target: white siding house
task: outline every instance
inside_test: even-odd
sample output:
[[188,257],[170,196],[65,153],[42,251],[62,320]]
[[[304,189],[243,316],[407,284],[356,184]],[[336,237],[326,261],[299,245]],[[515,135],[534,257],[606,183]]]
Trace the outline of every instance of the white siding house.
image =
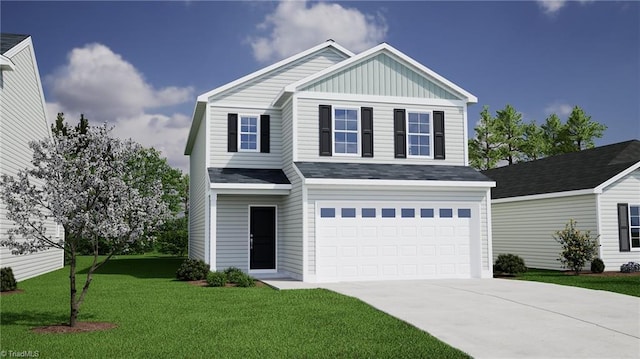
[[[26,35],[0,34],[0,57],[0,175],[16,176],[17,172],[31,164],[32,152],[28,145],[29,141],[38,140],[51,136],[49,124],[47,120],[43,92],[31,37]],[[11,267],[17,280],[23,280],[63,267],[63,254],[61,250],[49,250],[27,255],[14,256],[8,248],[0,248],[0,267]],[[14,225],[6,216],[6,205],[0,201],[0,237],[8,236],[7,230]],[[51,220],[47,225],[47,232],[58,236],[62,235],[62,230]]]
[[257,276],[285,276],[309,282],[434,278],[484,278],[492,276],[489,192],[494,182],[468,166],[466,145],[467,105],[478,102],[474,96],[387,44],[382,44],[356,55],[331,40],[199,96],[185,152],[190,157],[192,209],[190,213],[189,256],[204,260],[217,270],[235,266]]
[[492,191],[493,231],[493,260],[501,253],[517,254],[524,259],[528,267],[548,269],[562,269],[558,259],[561,246],[552,238],[556,231],[562,230],[570,219],[576,220],[578,229],[591,232],[599,241],[599,256],[604,262],[607,270],[618,271],[621,265],[630,261],[640,262],[640,141],[633,140],[485,171],[483,173],[496,181],[497,185]]

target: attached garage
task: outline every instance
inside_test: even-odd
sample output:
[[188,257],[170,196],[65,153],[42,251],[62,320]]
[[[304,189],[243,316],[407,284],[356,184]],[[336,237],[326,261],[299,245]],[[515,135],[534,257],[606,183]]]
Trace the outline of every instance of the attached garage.
[[323,282],[398,279],[471,278],[471,257],[479,257],[479,209],[477,203],[415,202],[400,203],[368,202],[316,202],[316,226],[317,280]]

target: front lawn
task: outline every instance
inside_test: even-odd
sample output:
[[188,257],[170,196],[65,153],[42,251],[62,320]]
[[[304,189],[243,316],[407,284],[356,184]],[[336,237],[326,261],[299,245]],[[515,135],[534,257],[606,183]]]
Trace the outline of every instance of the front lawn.
[[[277,291],[267,287],[247,288],[206,288],[172,280],[182,258],[147,256],[122,256],[103,266],[95,276],[78,320],[116,323],[118,328],[100,332],[67,334],[36,334],[29,330],[34,327],[61,323],[68,320],[68,272],[67,268],[19,283],[18,287],[26,292],[0,297],[1,352],[37,351],[40,358],[107,357],[126,357],[281,358],[285,357],[300,358],[370,358],[454,358],[467,357],[464,353],[405,323],[381,312],[356,299],[325,290]],[[80,266],[89,266],[89,258],[81,258]]]
[[621,274],[618,276],[607,276],[581,275],[577,276],[558,271],[538,269],[530,269],[525,273],[515,279],[543,282],[564,285],[580,287],[591,289],[609,291],[633,296],[640,297],[640,276],[629,274]]

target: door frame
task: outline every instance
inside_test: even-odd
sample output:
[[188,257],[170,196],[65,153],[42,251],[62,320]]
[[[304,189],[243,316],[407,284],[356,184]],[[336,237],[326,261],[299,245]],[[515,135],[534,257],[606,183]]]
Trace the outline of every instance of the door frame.
[[[248,204],[247,223],[247,232],[246,236],[247,252],[247,266],[249,273],[256,274],[270,274],[277,273],[278,265],[278,206],[275,204]],[[251,269],[251,243],[250,245],[251,237],[251,207],[270,207],[274,208],[274,226],[275,230],[274,247],[275,245],[274,261],[275,265],[273,269]]]

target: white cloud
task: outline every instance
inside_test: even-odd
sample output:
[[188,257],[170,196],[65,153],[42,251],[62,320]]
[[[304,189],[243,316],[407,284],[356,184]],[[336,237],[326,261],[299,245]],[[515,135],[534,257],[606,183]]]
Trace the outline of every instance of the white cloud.
[[258,29],[269,32],[266,36],[249,38],[249,42],[253,48],[254,56],[258,61],[267,61],[286,57],[316,45],[330,38],[356,53],[367,49],[383,41],[388,29],[384,17],[380,14],[373,15],[365,14],[354,8],[346,8],[340,5],[320,2],[309,6],[306,1],[281,1],[273,13],[267,15],[264,21],[258,25]]
[[[554,15],[562,8],[568,3],[568,0],[537,0],[539,5],[547,15]],[[583,5],[594,1],[596,0],[578,0],[578,2]]]
[[573,106],[569,105],[569,104],[556,102],[550,105],[545,108],[545,113],[548,115],[555,113],[557,115],[561,117],[565,117],[569,115],[572,111],[573,110]]
[[52,101],[46,104],[51,121],[54,121],[58,112],[64,112],[67,122],[76,124],[81,112],[94,124],[107,122],[115,127],[114,134],[123,138],[131,138],[147,147],[152,146],[161,151],[168,159],[170,164],[187,170],[187,159],[182,155],[190,124],[189,118],[182,114],[169,115],[158,113],[160,108],[179,104],[192,100],[193,89],[189,87],[174,87],[154,88],[134,66],[102,44],[90,44],[80,48],[75,48],[69,54],[67,63],[46,78],[46,83],[49,87]]

